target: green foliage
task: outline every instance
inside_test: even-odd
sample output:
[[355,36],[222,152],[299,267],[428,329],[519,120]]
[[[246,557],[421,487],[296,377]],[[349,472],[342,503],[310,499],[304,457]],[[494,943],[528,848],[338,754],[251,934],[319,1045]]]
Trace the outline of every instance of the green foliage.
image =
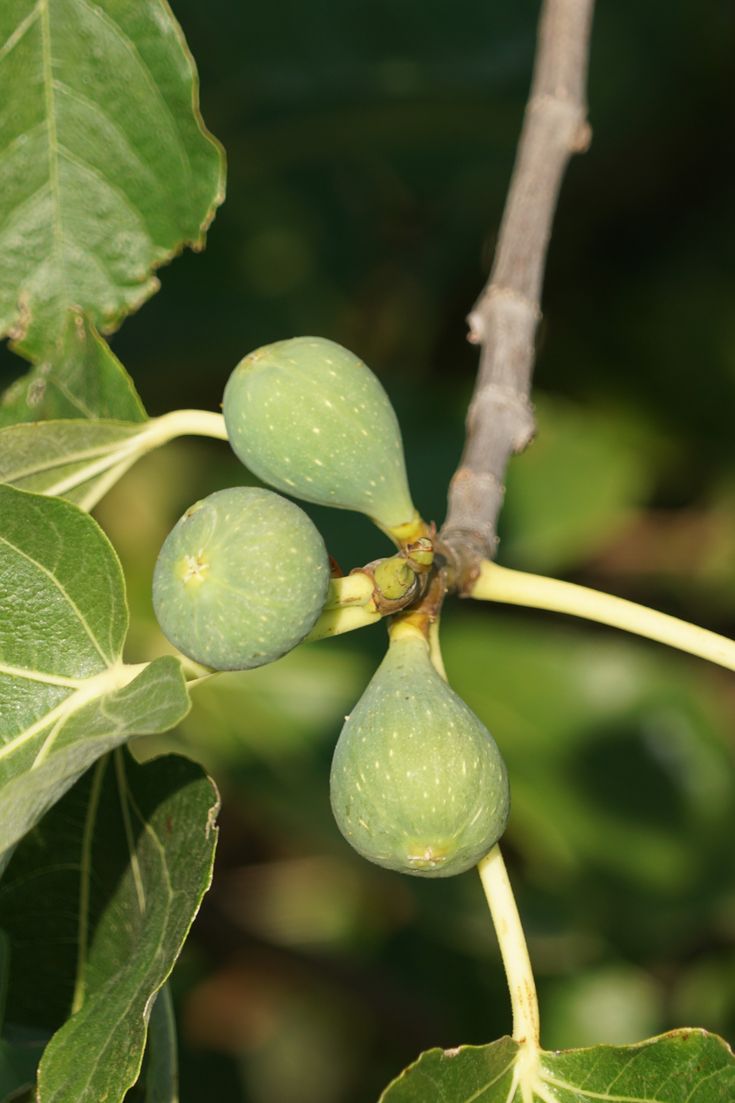
[[70,419],[15,425],[0,430],[0,477],[4,482],[21,489],[53,496],[62,496],[86,510],[92,509],[106,490],[144,452],[147,436],[145,426],[121,421],[83,420]]
[[137,422],[146,420],[146,414],[129,375],[86,317],[78,308],[69,309],[65,324],[50,357],[7,389],[0,400],[0,425],[57,418],[112,418]]
[[[10,975],[6,1017],[9,1023],[52,1034],[38,1070],[38,1102],[73,1100],[78,1103],[121,1100],[140,1070],[152,1001],[173,966],[210,879],[217,831],[213,824],[219,804],[216,792],[200,768],[182,758],[168,758],[139,767],[119,750],[101,760],[57,804],[16,849],[0,888],[3,923],[10,942]],[[149,1068],[161,1060],[157,1053]]]
[[393,408],[379,381],[358,357],[333,342],[312,336],[286,340],[253,351],[236,367],[225,389],[223,410],[230,440],[236,454],[257,476],[278,489],[311,502],[364,512],[384,528],[395,528],[412,521],[415,513],[407,483],[400,431]]
[[153,601],[157,617],[167,638],[192,659],[219,670],[248,669],[274,661],[302,641],[313,626],[325,602],[331,572],[323,540],[306,514],[291,502],[265,489],[237,487],[217,492],[189,507],[167,538],[159,554],[153,578]]
[[143,667],[125,666],[120,658],[128,624],[123,580],[116,554],[95,521],[69,503],[0,486],[0,600],[4,612],[0,624],[0,844],[3,852],[19,840],[97,758],[135,735],[161,731],[176,724],[190,706],[179,664],[172,658],[161,658]]
[[67,498],[89,511],[147,447],[147,415],[129,375],[82,312],[74,308],[67,313],[66,325],[49,360],[19,379],[1,396],[0,408],[0,442],[0,481],[27,490]]
[[168,984],[159,990],[152,1008],[148,1028],[148,1039],[146,1051],[147,1066],[144,1079],[145,1103],[170,1103],[178,1098],[178,1053],[175,1018],[172,998]]
[[401,872],[432,877],[450,876],[470,869],[490,850],[504,831],[509,811],[508,775],[497,747],[488,730],[433,668],[427,644],[420,638],[392,639],[387,655],[343,727],[335,752],[331,775],[331,803],[338,826],[351,845],[372,862]]
[[[437,1040],[500,1035],[508,1026],[501,970],[473,878],[402,878],[357,859],[332,829],[325,780],[336,731],[378,656],[375,638],[294,651],[282,664],[201,684],[192,714],[178,659],[124,665],[121,652],[156,656],[165,646],[150,614],[151,565],[185,484],[188,500],[241,477],[227,459],[201,449],[149,461],[103,498],[137,459],[181,430],[148,420],[130,378],[101,337],[157,288],[154,269],[201,236],[222,196],[222,159],[198,117],[196,75],[182,37],[164,1],[7,0],[0,15],[0,327],[36,365],[2,397],[0,418],[0,570],[0,871],[0,1002],[10,971],[10,993],[0,1041],[0,1099],[172,1101],[178,1086],[168,975],[211,875],[216,798],[198,769],[177,757],[137,767],[116,747],[142,733],[135,752],[149,759],[166,746],[204,759],[226,786],[230,812],[222,891],[173,987],[191,1038],[206,1019],[241,1071],[223,1090],[208,1056],[185,1045],[182,1097],[309,1103],[371,1100],[407,1058]],[[396,377],[391,384],[409,440],[414,494],[438,517],[464,414],[453,390],[472,357],[455,339],[458,293],[480,282],[477,245],[502,197],[521,100],[500,85],[525,86],[532,37],[524,13],[433,12],[416,43],[417,4],[390,9],[389,46],[382,41],[380,4],[348,42],[342,15],[317,7],[291,41],[275,8],[247,12],[247,34],[210,35],[234,13],[216,4],[205,16],[191,4],[191,27],[208,35],[213,109],[230,129],[241,203],[201,271],[147,314],[130,362],[147,374],[145,396],[169,407],[172,379],[212,400],[210,373],[276,333],[320,330],[339,336]],[[735,1023],[731,945],[734,780],[728,681],[646,646],[467,607],[449,612],[442,634],[452,684],[497,734],[514,783],[509,840],[542,998],[547,1046],[626,1040],[687,1020],[727,1032]],[[726,369],[731,325],[698,325],[696,302],[728,319],[729,288],[713,289],[709,267],[685,244],[682,280],[647,213],[632,284],[629,254],[612,243],[608,192],[584,185],[587,164],[577,174],[555,265],[541,369],[579,402],[541,401],[539,443],[511,469],[501,554],[516,566],[600,572],[603,584],[671,605],[693,619],[722,621],[733,577],[732,495],[725,472],[715,505],[707,499],[716,412],[732,408]],[[312,337],[267,347],[270,358],[228,384],[234,408],[262,371],[277,385],[255,396],[278,420],[227,418],[251,469],[287,493],[364,512],[386,529],[413,519],[396,419],[381,387],[350,352]],[[570,1103],[591,1098],[723,1103],[734,1095],[732,1055],[715,1037],[688,1030],[635,1046],[542,1054],[538,1065],[512,1041],[425,1054],[383,1093],[386,1102]],[[601,51],[628,52],[637,114],[624,109],[623,146],[604,146],[614,97],[598,86],[592,171],[614,180],[620,223],[628,232],[636,183],[655,181],[649,112],[681,82],[624,30],[625,3],[602,13]],[[693,126],[662,178],[690,177],[702,181],[703,119],[716,119],[718,26],[687,35],[688,59],[707,38],[708,93],[689,82]],[[379,748],[389,726],[364,715],[361,701],[344,731],[372,730],[366,769],[386,831],[412,830],[426,788],[387,790]],[[403,729],[421,736],[426,771],[425,705],[467,720],[468,710],[421,656],[411,667],[415,711]],[[323,525],[340,560],[364,563],[365,531],[344,516]],[[671,497],[695,503],[680,545],[656,514]],[[127,639],[126,597],[116,555],[86,511],[102,503],[99,515],[124,557],[135,632]],[[272,351],[304,346],[320,349],[297,376]],[[686,366],[704,346],[711,386],[692,390]],[[693,240],[678,194],[661,219]],[[441,760],[441,795],[448,799],[459,778],[455,761]],[[655,16],[658,41],[671,48],[679,21]],[[602,399],[614,394],[614,414],[590,410],[590,378]],[[345,387],[324,380],[325,353],[337,357]],[[711,234],[724,240],[722,210],[707,196]],[[294,397],[276,412],[270,400],[286,379]],[[239,148],[231,104],[247,104]],[[621,190],[612,161],[634,166]],[[370,418],[350,403],[369,391]],[[428,369],[435,367],[440,390],[430,399]],[[650,303],[653,257],[660,304]],[[437,78],[453,103],[436,105]],[[262,48],[269,26],[278,50]],[[490,153],[476,138],[496,134]],[[598,247],[606,266],[588,265]]]
[[379,1103],[471,1103],[476,1099],[488,1103],[576,1103],[589,1100],[613,1103],[728,1103],[735,1091],[735,1058],[724,1042],[701,1031],[682,1030],[630,1047],[605,1047],[540,1054],[538,1061],[529,1058],[524,1049],[507,1038],[483,1047],[464,1047],[454,1050],[433,1050],[423,1055],[384,1092]]
[[0,334],[10,334],[29,357],[46,357],[63,330],[69,306],[81,306],[99,328],[112,329],[158,288],[152,270],[169,259],[184,242],[200,247],[202,234],[222,196],[222,157],[199,117],[194,69],[178,25],[159,0],[142,0],[134,5],[115,0],[93,7],[79,0],[34,4],[27,0],[6,0],[0,14],[0,76],[7,91],[0,116],[0,225]]

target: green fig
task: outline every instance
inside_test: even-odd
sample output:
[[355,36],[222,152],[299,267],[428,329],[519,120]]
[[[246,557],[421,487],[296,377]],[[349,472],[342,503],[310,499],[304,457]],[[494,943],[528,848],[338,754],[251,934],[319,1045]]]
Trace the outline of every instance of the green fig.
[[314,625],[325,602],[330,576],[328,556],[321,535],[299,506],[270,491],[251,487],[235,487],[214,493],[190,507],[174,527],[161,548],[153,577],[153,603],[158,622],[167,638],[186,655],[200,663],[219,670],[247,669],[274,661],[301,642]]
[[365,858],[387,868],[411,874],[442,878],[466,871],[485,856],[503,833],[509,812],[508,775],[496,743],[480,720],[433,668],[425,639],[413,635],[392,640],[387,654],[351,715],[346,720],[335,750],[331,772],[331,803],[336,822],[348,842]]
[[239,459],[264,482],[284,492],[321,505],[334,506],[366,513],[382,528],[391,532],[415,525],[418,518],[408,488],[400,430],[392,405],[376,376],[357,356],[332,341],[315,337],[298,337],[259,348],[244,358],[234,370],[224,391],[223,412],[230,442]]

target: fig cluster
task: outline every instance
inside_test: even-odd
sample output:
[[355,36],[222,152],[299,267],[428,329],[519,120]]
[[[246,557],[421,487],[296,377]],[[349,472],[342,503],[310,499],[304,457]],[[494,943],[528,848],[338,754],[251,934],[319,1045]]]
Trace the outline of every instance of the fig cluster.
[[[389,399],[373,372],[351,352],[326,339],[305,337],[282,341],[250,352],[235,368],[224,391],[223,413],[232,449],[253,474],[276,490],[241,486],[219,491],[189,507],[162,545],[153,577],[153,606],[164,634],[186,656],[215,670],[249,669],[277,660],[309,636],[321,614],[329,591],[330,563],[323,540],[307,514],[275,490],[315,503],[363,512],[406,553],[418,533],[427,532],[411,500],[399,426]],[[502,758],[490,733],[435,669],[428,641],[419,631],[391,632],[388,652],[342,730],[334,754],[330,783],[333,814],[344,837],[363,857],[393,870],[431,877],[450,876],[472,867],[490,850],[504,830],[509,810],[508,778]]]

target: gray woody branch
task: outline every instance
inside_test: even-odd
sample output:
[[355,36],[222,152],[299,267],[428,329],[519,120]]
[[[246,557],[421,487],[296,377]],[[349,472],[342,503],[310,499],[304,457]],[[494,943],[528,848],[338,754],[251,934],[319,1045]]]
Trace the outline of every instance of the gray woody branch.
[[493,557],[497,541],[496,524],[505,493],[504,476],[510,456],[523,450],[534,436],[535,422],[529,398],[535,351],[535,336],[540,317],[540,296],[551,226],[563,175],[571,155],[586,150],[590,140],[585,93],[590,33],[594,0],[543,0],[533,78],[491,274],[487,284],[468,317],[470,341],[481,345],[479,372],[467,419],[467,437],[461,461],[450,485],[447,516],[440,534],[460,591],[470,586],[482,558]]

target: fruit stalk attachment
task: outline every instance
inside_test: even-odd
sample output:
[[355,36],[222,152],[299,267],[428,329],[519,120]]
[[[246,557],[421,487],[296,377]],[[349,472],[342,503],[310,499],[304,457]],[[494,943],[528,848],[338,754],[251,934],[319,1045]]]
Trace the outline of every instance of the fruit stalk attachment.
[[348,576],[331,580],[323,611],[307,638],[308,643],[366,626],[379,620],[385,615],[395,613],[416,601],[425,591],[434,559],[433,545],[430,538],[422,537],[415,542],[404,547],[393,556],[380,559],[353,570]]

